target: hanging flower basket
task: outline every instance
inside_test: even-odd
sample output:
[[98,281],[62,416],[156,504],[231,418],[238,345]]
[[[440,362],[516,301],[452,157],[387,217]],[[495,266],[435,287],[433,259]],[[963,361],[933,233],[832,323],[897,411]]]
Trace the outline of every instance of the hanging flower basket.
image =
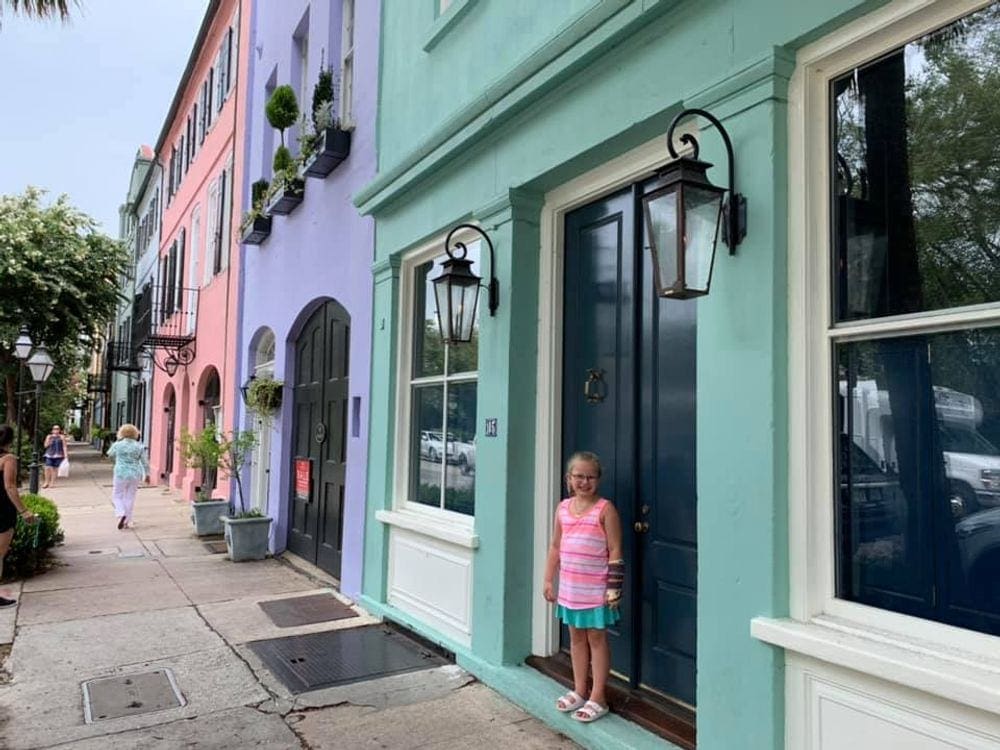
[[251,382],[247,391],[247,404],[250,409],[262,416],[269,417],[273,416],[280,410],[282,399],[283,381],[268,378],[258,377]]

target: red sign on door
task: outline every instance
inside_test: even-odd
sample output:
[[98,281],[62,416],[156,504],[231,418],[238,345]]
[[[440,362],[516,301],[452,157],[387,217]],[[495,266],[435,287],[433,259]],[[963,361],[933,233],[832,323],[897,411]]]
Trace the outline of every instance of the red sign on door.
[[294,463],[295,467],[295,494],[297,499],[306,500],[310,500],[311,472],[311,460],[308,458],[296,458]]

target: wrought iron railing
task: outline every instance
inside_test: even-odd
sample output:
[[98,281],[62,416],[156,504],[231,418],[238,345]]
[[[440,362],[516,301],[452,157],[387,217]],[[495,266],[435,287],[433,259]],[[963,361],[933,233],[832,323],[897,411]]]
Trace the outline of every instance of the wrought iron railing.
[[107,342],[106,351],[106,368],[107,372],[120,371],[141,371],[136,349],[129,338],[120,340],[111,340]]
[[[150,357],[155,365],[172,375],[178,366],[190,364],[195,355],[195,344],[199,290],[174,285],[154,284],[150,282],[143,286],[135,298],[133,306],[131,344],[135,351],[134,357],[144,353]],[[162,351],[157,357],[157,349]]]
[[93,394],[108,393],[110,390],[110,378],[107,372],[101,372],[99,373],[89,373],[87,376],[87,392]]

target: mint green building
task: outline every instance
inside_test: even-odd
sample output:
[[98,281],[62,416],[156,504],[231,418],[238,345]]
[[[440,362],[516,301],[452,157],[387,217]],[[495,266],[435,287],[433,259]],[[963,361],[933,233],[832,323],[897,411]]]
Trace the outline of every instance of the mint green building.
[[[695,747],[707,750],[996,746],[1000,739],[1000,641],[1000,516],[1000,402],[992,379],[1000,364],[1000,256],[1000,217],[983,197],[1000,188],[1000,152],[992,148],[1000,117],[991,89],[1000,43],[1000,13],[994,3],[965,0],[786,0],[427,0],[382,3],[377,176],[354,200],[376,223],[369,467],[362,604],[453,651],[458,664],[585,747]],[[576,450],[595,450],[603,460],[602,489],[623,519],[627,582],[620,626],[611,633],[614,714],[588,726],[554,710],[569,668],[566,639],[542,595],[543,569],[566,459]],[[680,300],[658,296],[651,244],[663,257],[665,233],[651,236],[643,204],[669,181],[666,133],[676,115],[693,107],[717,117],[731,141],[737,191],[746,198],[746,234],[732,254],[719,239],[708,294]],[[482,289],[470,342],[442,344],[432,282],[443,272],[446,236],[455,231],[484,286],[494,274],[500,291],[494,307]],[[674,136],[695,135],[712,184],[729,189],[725,143],[709,118],[681,118]]]

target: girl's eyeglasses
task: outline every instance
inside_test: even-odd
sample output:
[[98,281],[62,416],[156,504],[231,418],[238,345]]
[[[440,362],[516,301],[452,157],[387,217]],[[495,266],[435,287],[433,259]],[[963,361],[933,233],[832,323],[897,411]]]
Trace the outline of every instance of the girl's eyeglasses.
[[575,473],[570,475],[573,480],[580,481],[591,481],[595,480],[599,477],[595,475],[583,474],[579,474]]

